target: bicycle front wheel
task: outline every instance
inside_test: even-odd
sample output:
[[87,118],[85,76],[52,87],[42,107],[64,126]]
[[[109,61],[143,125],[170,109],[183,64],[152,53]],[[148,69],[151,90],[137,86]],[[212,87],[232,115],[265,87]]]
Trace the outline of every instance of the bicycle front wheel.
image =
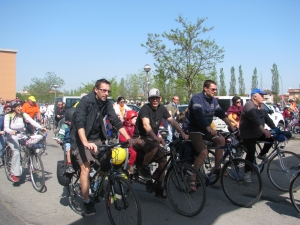
[[290,181],[293,176],[300,168],[300,156],[293,152],[287,151],[279,151],[278,153],[273,156],[270,160],[268,164],[267,173],[270,180],[273,185],[278,189],[282,191],[287,192],[289,191],[290,183]]
[[30,155],[29,170],[32,183],[33,186],[36,191],[40,192],[44,189],[45,185],[45,174],[43,164],[40,155],[36,154],[32,155]]
[[289,190],[290,198],[293,205],[297,212],[300,213],[300,171],[296,174],[295,174],[291,182]]
[[142,221],[141,209],[139,201],[137,195],[132,187],[128,181],[121,177],[115,176],[112,180],[108,182],[105,197],[107,211],[111,224],[123,224],[140,225]]
[[[252,164],[246,160],[239,158],[234,158],[225,164],[221,174],[221,182],[222,188],[227,198],[234,204],[238,206],[245,207],[250,207],[254,204],[260,199],[262,192],[262,183],[260,175],[256,168]],[[245,166],[249,167],[251,172],[250,179],[244,181],[245,173]]]
[[8,180],[11,181],[13,181],[10,179],[11,171],[11,159],[13,155],[13,153],[12,149],[8,146],[4,149],[3,156],[5,171],[6,175]]
[[171,204],[176,211],[181,214],[185,216],[191,217],[199,214],[202,210],[205,204],[206,200],[206,188],[204,183],[199,172],[194,169],[191,165],[185,164],[180,164],[176,166],[176,169],[173,168],[168,171],[165,184],[166,186],[167,196]]

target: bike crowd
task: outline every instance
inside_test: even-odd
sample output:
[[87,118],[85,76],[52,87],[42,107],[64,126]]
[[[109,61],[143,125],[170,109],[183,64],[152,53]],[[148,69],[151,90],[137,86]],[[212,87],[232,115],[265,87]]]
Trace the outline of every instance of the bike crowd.
[[[95,201],[91,196],[91,174],[95,168],[101,168],[100,176],[105,175],[105,170],[109,170],[105,164],[106,158],[119,157],[120,165],[126,163],[124,168],[119,168],[121,174],[126,174],[125,179],[137,180],[136,174],[142,178],[147,185],[155,181],[151,187],[156,197],[171,200],[171,190],[166,188],[168,177],[166,170],[172,148],[176,148],[175,139],[182,143],[190,143],[190,165],[190,175],[185,174],[186,181],[182,193],[191,196],[201,188],[197,180],[205,178],[199,174],[207,163],[210,153],[207,143],[211,143],[215,146],[212,161],[212,165],[217,165],[223,158],[228,141],[227,136],[215,128],[213,118],[218,117],[225,122],[231,134],[236,133],[236,140],[245,147],[245,160],[254,165],[257,159],[262,160],[266,159],[269,151],[274,147],[274,143],[284,142],[291,137],[291,132],[300,133],[299,124],[299,111],[293,99],[289,99],[288,104],[282,107],[279,102],[276,107],[283,115],[285,122],[285,131],[281,131],[277,128],[265,109],[262,105],[266,93],[258,88],[253,89],[249,100],[243,106],[240,96],[233,96],[232,103],[227,112],[223,111],[215,97],[217,90],[217,84],[212,80],[205,80],[202,91],[192,96],[186,110],[180,113],[178,109],[179,97],[175,95],[165,107],[162,103],[162,97],[159,90],[155,88],[150,89],[148,93],[148,101],[137,112],[128,107],[124,97],[119,96],[114,104],[107,100],[110,93],[110,82],[105,79],[101,79],[96,82],[92,92],[82,97],[78,104],[74,108],[66,109],[63,102],[58,102],[53,110],[47,103],[40,109],[34,96],[30,96],[24,104],[18,99],[13,100],[6,104],[0,97],[0,165],[5,164],[2,153],[7,145],[13,152],[10,161],[9,179],[13,182],[18,182],[21,174],[20,165],[21,161],[20,154],[24,133],[32,135],[36,134],[36,130],[46,131],[52,128],[57,131],[57,143],[62,145],[66,156],[65,164],[65,175],[71,180],[74,173],[79,173],[78,180],[82,197],[82,215],[89,216],[95,214]],[[128,149],[124,154],[120,151],[114,155],[101,152],[101,146],[108,145],[113,138],[122,143],[127,143]],[[253,167],[245,164],[239,181],[248,184],[252,183]],[[231,177],[231,171],[222,171],[221,165],[213,169],[213,175]],[[257,152],[257,142],[265,142],[260,152]],[[152,162],[158,163],[156,170],[152,173]],[[300,156],[296,168],[300,169]],[[265,130],[265,124],[269,126],[271,130]],[[182,162],[178,158],[178,165]]]

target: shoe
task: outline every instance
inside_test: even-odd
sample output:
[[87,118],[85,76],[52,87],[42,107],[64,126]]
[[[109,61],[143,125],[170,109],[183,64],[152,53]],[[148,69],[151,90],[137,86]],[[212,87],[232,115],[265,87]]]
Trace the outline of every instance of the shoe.
[[143,167],[139,169],[139,174],[144,178],[150,180],[152,179],[150,170],[148,166],[147,167],[143,166],[141,166]]
[[244,181],[248,183],[251,183],[251,171],[247,171],[249,172],[245,172],[244,177]]
[[94,203],[93,202],[89,202],[87,203],[83,203],[83,211],[84,215],[89,216],[94,215],[95,213]]
[[68,165],[66,170],[67,171],[65,172],[70,174],[75,172],[75,171],[72,165]]
[[165,192],[165,189],[160,187],[155,187],[155,197],[156,197],[160,198],[164,200],[167,199],[167,196]]
[[261,160],[265,160],[266,157],[265,153],[264,155],[260,155],[260,154],[256,157]]
[[15,176],[12,174],[10,176],[10,180],[13,182],[18,182],[19,181],[19,177]]

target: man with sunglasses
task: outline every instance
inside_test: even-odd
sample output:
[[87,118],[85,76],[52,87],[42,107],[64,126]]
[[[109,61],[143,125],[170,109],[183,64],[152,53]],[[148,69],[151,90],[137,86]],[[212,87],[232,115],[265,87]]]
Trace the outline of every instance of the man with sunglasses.
[[132,147],[131,139],[124,128],[122,123],[116,114],[111,103],[107,98],[110,92],[110,82],[105,79],[101,79],[96,82],[92,92],[90,94],[83,96],[77,106],[72,120],[70,136],[70,141],[72,154],[76,156],[76,160],[80,167],[80,181],[81,189],[84,201],[83,207],[84,209],[84,214],[88,216],[95,214],[94,203],[89,200],[89,179],[91,164],[93,163],[100,164],[92,155],[98,153],[98,146],[102,146],[107,138],[107,133],[104,119],[106,115],[111,124],[125,137],[128,142],[130,147]]
[[[152,179],[149,167],[150,162],[155,161],[159,164],[157,171],[161,171],[165,165],[167,161],[162,149],[161,150],[160,144],[165,145],[164,139],[158,136],[158,132],[161,120],[165,119],[178,131],[179,131],[187,141],[188,137],[183,131],[175,120],[173,119],[164,105],[160,104],[162,98],[158,89],[154,88],[149,90],[148,99],[149,103],[144,104],[141,109],[138,116],[136,123],[133,139],[133,148],[137,151],[138,155],[144,155],[143,162],[139,170],[140,175],[146,179]],[[158,178],[157,186],[155,188],[155,196],[166,200],[166,196],[164,192],[163,183],[165,173],[161,173],[163,174]]]
[[[244,142],[245,146],[247,149],[247,153],[246,158],[249,162],[254,163],[256,147],[256,141],[260,140],[268,142],[273,142],[270,131],[264,129],[265,123],[272,129],[274,129],[275,125],[273,121],[269,116],[263,105],[264,97],[267,94],[258,88],[254,88],[251,93],[251,100],[247,102],[244,106],[241,114],[240,127],[239,126],[240,132],[240,137]],[[258,157],[260,159],[264,159],[266,154],[272,146],[272,144],[265,144],[261,152]],[[247,182],[251,182],[251,173],[250,168],[246,167],[245,170],[244,180]]]
[[[217,137],[217,131],[211,128],[211,124],[214,116],[216,116],[223,120],[226,123],[230,130],[234,131],[234,127],[231,124],[225,113],[221,108],[216,98],[214,98],[215,94],[217,91],[217,86],[215,82],[211,80],[206,80],[203,85],[203,92],[193,95],[189,103],[188,111],[183,124],[183,130],[188,134],[192,144],[194,148],[198,155],[194,163],[194,167],[197,171],[200,168],[207,156],[208,152],[207,148],[203,140],[204,139],[211,142],[215,142],[217,146],[225,146],[225,141],[224,137]],[[215,150],[215,163],[219,162],[223,155],[223,149],[221,148]],[[220,169],[215,172],[219,174]]]

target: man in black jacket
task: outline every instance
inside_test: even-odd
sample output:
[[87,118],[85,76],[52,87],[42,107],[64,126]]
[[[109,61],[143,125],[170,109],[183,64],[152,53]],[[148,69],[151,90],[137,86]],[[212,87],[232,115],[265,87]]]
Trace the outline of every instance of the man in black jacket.
[[89,200],[89,181],[90,167],[91,163],[97,163],[91,154],[98,152],[97,146],[101,145],[107,138],[107,136],[104,119],[106,115],[111,123],[126,139],[130,144],[131,142],[130,136],[127,133],[122,124],[122,123],[116,114],[111,103],[107,99],[108,95],[110,92],[110,83],[105,79],[101,79],[96,82],[92,93],[83,97],[78,104],[72,121],[70,138],[71,148],[76,156],[76,159],[79,164],[81,169],[80,180],[81,189],[84,201],[84,211],[85,215],[93,215],[95,211],[93,203]]

